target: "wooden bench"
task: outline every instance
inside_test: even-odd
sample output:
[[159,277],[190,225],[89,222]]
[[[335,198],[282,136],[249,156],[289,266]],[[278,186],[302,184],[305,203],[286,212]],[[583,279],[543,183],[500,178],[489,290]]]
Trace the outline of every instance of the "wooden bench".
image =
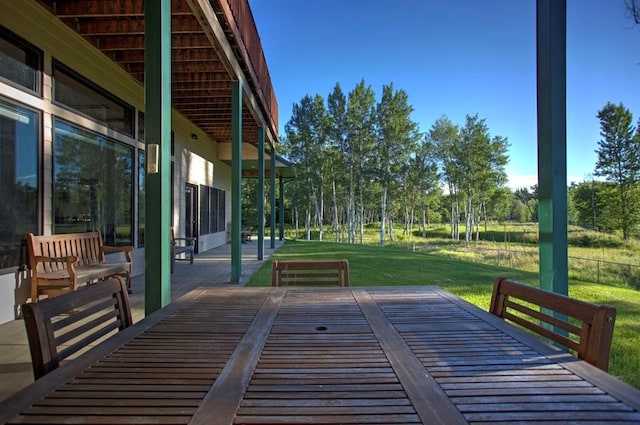
[[335,286],[344,287],[349,286],[349,267],[348,260],[344,259],[342,260],[273,260],[272,265],[272,286]]
[[[76,290],[81,283],[92,283],[116,275],[124,277],[130,292],[132,265],[131,252],[134,248],[130,246],[120,247],[111,247],[103,245],[100,232],[87,232],[41,236],[36,236],[31,233],[27,234],[27,242],[31,274],[31,302],[37,302],[42,294],[50,297]],[[110,253],[123,253],[125,262],[105,262],[105,255]]]
[[[557,343],[569,349],[582,359],[605,371],[608,367],[616,311],[613,307],[593,304],[522,284],[505,278],[498,278],[494,285],[489,312],[501,318],[517,324]],[[563,315],[559,318],[554,317],[554,312]]]
[[123,278],[117,277],[99,282],[62,295],[36,303],[23,304],[22,308],[32,359],[32,363],[35,380],[57,368],[63,360],[116,330],[123,330],[133,323],[125,284]]
[[173,272],[175,260],[182,260],[181,256],[184,254],[189,257],[184,260],[189,260],[190,264],[193,264],[194,258],[194,252],[196,237],[180,237],[176,238],[172,227],[171,232],[172,241],[171,239],[171,260],[172,258],[171,267],[171,272]]

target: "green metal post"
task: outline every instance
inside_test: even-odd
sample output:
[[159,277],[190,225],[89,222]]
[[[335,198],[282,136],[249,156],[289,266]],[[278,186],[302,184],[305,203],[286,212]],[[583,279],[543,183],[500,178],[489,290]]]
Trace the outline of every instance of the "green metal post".
[[539,250],[540,254],[540,287],[546,290],[568,295],[567,204],[566,139],[566,0],[537,0],[537,65],[538,137]]
[[241,235],[242,223],[241,218],[242,160],[242,84],[239,80],[232,83],[232,163],[231,178],[232,182],[231,207],[231,283],[240,283],[242,268],[242,258]]
[[284,205],[284,181],[281,175],[279,182],[279,221],[280,225],[279,232],[279,240],[282,241],[284,240],[284,211],[285,213]]
[[170,207],[171,203],[170,178],[171,99],[171,0],[166,0],[146,1],[144,6],[145,22],[145,133],[146,159],[145,198],[145,314],[148,315],[171,302],[170,257]]
[[276,196],[275,192],[276,184],[276,156],[275,145],[271,151],[271,169],[270,180],[271,192],[270,201],[271,205],[270,234],[271,234],[270,241],[270,248],[275,250],[275,244],[276,208]]
[[265,219],[264,215],[265,211],[264,189],[265,181],[265,128],[261,126],[258,130],[258,177],[257,200],[257,205],[258,209],[257,213],[258,235],[257,260],[263,260],[264,256],[264,233],[265,227],[264,223]]

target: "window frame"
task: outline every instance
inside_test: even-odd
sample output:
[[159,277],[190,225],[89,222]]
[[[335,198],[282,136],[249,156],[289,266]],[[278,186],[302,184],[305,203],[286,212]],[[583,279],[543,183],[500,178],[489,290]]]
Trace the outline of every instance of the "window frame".
[[36,64],[34,79],[34,88],[27,87],[15,81],[0,75],[0,81],[18,89],[24,91],[42,98],[42,90],[43,84],[42,80],[43,74],[44,54],[42,50],[5,27],[0,24],[0,38],[1,38],[27,53],[35,54]]
[[[52,61],[52,102],[53,104],[69,110],[90,120],[101,124],[110,129],[135,140],[137,138],[136,129],[136,109],[131,105],[98,85],[63,63],[54,58]],[[106,99],[123,108],[123,112],[126,116],[128,110],[130,118],[129,128],[126,130],[113,127],[107,122],[98,117],[94,116],[65,103],[57,98],[57,93],[56,72],[61,72],[90,91]]]

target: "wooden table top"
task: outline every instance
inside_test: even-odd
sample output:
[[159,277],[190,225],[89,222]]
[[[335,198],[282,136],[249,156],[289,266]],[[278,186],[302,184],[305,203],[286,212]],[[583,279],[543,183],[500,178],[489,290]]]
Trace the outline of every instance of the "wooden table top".
[[294,423],[317,424],[430,423],[474,424],[517,423],[640,423],[640,392],[581,360],[550,347],[436,286],[404,287],[290,288],[199,288],[110,339],[83,356],[68,363],[0,404],[0,423],[88,423],[261,424]]

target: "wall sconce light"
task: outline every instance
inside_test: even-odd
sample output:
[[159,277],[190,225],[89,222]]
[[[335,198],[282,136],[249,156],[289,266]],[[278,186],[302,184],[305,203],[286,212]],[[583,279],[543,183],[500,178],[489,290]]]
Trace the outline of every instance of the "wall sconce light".
[[196,140],[198,140],[198,135],[196,133],[192,132],[191,135],[191,139]]
[[147,144],[146,170],[147,174],[154,174],[159,172],[159,144]]

